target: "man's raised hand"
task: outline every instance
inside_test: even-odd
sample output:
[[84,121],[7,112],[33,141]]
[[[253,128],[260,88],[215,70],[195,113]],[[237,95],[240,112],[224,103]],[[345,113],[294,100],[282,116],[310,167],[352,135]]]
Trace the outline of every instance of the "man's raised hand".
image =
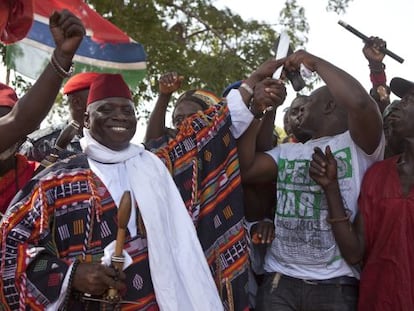
[[49,25],[56,47],[55,52],[57,57],[62,57],[66,59],[72,59],[76,52],[85,34],[85,29],[80,19],[68,10],[63,10],[60,12],[55,12],[50,16],[49,21]]

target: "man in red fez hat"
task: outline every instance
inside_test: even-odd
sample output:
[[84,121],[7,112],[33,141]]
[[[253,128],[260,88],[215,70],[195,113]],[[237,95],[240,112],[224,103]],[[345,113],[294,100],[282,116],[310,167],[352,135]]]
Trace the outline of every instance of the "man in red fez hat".
[[18,100],[18,98],[15,92],[12,88],[7,85],[0,82],[0,105],[3,107],[8,107],[12,108]]
[[[60,161],[42,171],[17,196],[0,228],[3,235],[0,247],[6,260],[0,268],[2,279],[0,287],[3,298],[13,310],[23,307],[30,309],[65,310],[101,310],[107,303],[106,296],[110,288],[118,290],[121,300],[117,302],[123,308],[134,310],[195,310],[200,311],[223,310],[219,295],[195,231],[194,226],[171,176],[165,166],[157,157],[142,146],[129,143],[136,130],[136,116],[131,94],[120,74],[100,74],[91,85],[85,117],[84,137],[80,141],[84,153]],[[126,236],[122,246],[125,262],[123,271],[116,270],[110,265],[117,237],[117,216],[122,197],[126,190],[131,194],[131,213],[127,220]]]
[[4,0],[0,2],[0,40],[2,43],[9,44],[13,43],[22,39],[25,37],[33,23],[33,0]]
[[[100,73],[92,72],[84,72],[75,75],[68,79],[63,88],[63,93],[67,96],[71,122],[65,121],[59,124],[53,124],[46,128],[38,130],[28,135],[27,139],[21,148],[19,152],[25,155],[31,160],[40,162],[48,156],[56,151],[55,146],[58,145],[58,154],[59,158],[64,158],[75,153],[81,152],[79,140],[83,135],[82,132],[84,117],[89,90],[91,84],[97,77]],[[63,146],[58,139],[63,130],[75,123],[78,130],[72,130],[70,139],[65,137],[64,141],[69,144]]]
[[50,18],[49,26],[56,45],[51,61],[29,91],[22,97],[8,114],[0,118],[0,153],[26,137],[26,135],[38,128],[40,123],[47,114],[54,101],[64,79],[70,75],[70,69],[72,65],[72,59],[85,34],[85,30],[80,20],[69,11],[65,10],[52,14]]

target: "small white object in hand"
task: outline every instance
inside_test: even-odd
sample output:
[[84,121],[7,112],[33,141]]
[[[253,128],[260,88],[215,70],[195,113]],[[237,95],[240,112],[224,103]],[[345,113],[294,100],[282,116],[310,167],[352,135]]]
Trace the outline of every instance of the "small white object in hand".
[[[115,248],[115,242],[117,241],[114,241],[112,242],[104,248],[104,255],[101,259],[101,263],[104,265],[109,266],[111,265],[112,255],[114,254]],[[124,270],[130,265],[133,263],[132,259],[128,253],[124,250],[123,251],[123,255],[125,260],[123,266],[123,270]]]
[[300,65],[300,73],[303,78],[308,79],[312,78],[313,74],[313,72],[306,67],[302,62]]

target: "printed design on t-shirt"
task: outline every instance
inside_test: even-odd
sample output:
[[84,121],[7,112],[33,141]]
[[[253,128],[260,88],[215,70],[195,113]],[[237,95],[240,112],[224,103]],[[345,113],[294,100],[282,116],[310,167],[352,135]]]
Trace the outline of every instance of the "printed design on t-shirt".
[[[309,175],[310,160],[290,160],[281,157],[278,162],[277,201],[277,207],[275,219],[276,237],[272,247],[276,247],[275,254],[279,262],[288,262],[294,264],[313,264],[318,265],[331,263],[340,258],[330,226],[326,221],[328,214],[328,208],[326,199],[321,188]],[[333,152],[338,164],[338,177],[342,193],[351,191],[352,169],[352,160],[351,151],[349,147]],[[343,199],[347,212],[351,212]]]

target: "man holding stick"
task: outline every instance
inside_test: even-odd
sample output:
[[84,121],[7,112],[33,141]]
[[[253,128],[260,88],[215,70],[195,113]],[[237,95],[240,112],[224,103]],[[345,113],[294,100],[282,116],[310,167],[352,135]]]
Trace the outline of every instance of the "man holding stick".
[[[262,311],[285,310],[351,310],[357,307],[358,282],[351,265],[356,262],[347,262],[344,254],[340,252],[339,238],[333,234],[336,226],[347,221],[355,216],[360,185],[364,172],[376,161],[382,158],[384,146],[381,118],[376,104],[357,81],[344,71],[323,59],[304,51],[297,51],[285,59],[284,64],[287,70],[294,70],[300,68],[301,64],[321,77],[327,85],[313,91],[308,98],[308,102],[298,116],[300,128],[312,134],[312,138],[305,143],[282,144],[265,153],[255,153],[257,131],[260,127],[260,122],[254,121],[238,142],[238,147],[243,181],[249,183],[277,180],[277,203],[275,217],[275,238],[266,253],[264,268],[267,274],[258,294],[256,309]],[[309,177],[309,165],[315,146],[324,149],[327,145],[331,146],[334,155],[341,158],[340,188],[348,211],[347,215],[330,215],[321,189]]]
[[[44,310],[68,309],[77,310],[98,310],[100,304],[107,304],[106,298],[109,288],[117,289],[123,299],[117,303],[130,310],[222,310],[222,304],[197,237],[194,227],[178,191],[167,169],[157,157],[140,146],[129,143],[136,131],[136,118],[130,91],[120,75],[102,74],[92,83],[88,98],[84,132],[81,144],[84,153],[57,163],[43,171],[27,185],[11,205],[0,227],[2,238],[0,251],[2,260],[0,288],[1,302],[12,310],[26,305],[30,308]],[[131,214],[127,224],[124,248],[125,262],[124,273],[100,263],[104,253],[113,254],[114,241],[120,226],[117,219],[121,198],[125,191],[131,192]]]

